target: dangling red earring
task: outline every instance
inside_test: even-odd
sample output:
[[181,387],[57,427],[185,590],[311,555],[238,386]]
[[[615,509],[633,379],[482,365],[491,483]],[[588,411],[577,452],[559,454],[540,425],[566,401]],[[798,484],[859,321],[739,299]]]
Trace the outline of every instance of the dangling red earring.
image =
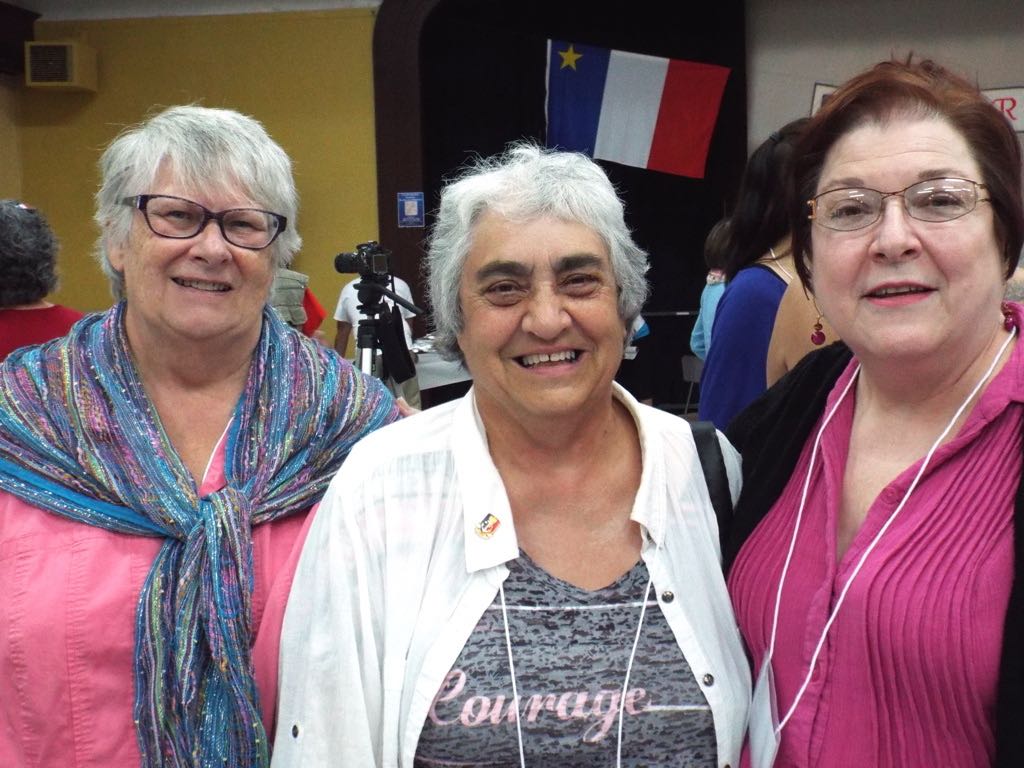
[[818,321],[814,324],[813,329],[814,329],[810,337],[811,342],[816,346],[820,346],[824,344],[826,337],[823,331],[823,324],[820,322],[821,318],[819,315]]
[[817,319],[813,327],[813,330],[810,336],[811,343],[816,346],[820,346],[824,344],[826,338],[821,320],[822,320],[822,315],[816,304],[816,301],[811,300],[818,314]]
[[1016,322],[1011,309],[1007,302],[1001,302],[1001,310],[1003,317],[1003,326],[1006,331],[1012,331],[1016,326]]

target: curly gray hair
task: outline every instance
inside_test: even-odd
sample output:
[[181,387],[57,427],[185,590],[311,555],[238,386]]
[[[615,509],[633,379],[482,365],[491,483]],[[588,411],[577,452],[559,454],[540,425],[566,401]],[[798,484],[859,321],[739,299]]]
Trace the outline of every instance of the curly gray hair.
[[426,266],[435,337],[435,349],[448,360],[464,359],[456,338],[463,328],[464,319],[459,297],[462,270],[473,241],[474,228],[483,214],[489,210],[507,219],[525,221],[547,216],[582,224],[599,236],[609,249],[611,266],[618,288],[618,312],[628,329],[644,305],[649,290],[645,277],[648,266],[647,254],[636,245],[625,223],[623,205],[605,172],[591,159],[581,154],[545,149],[529,142],[511,144],[504,153],[472,162],[457,179],[448,184],[442,192],[440,206],[429,242]]
[[0,284],[0,309],[38,302],[57,287],[56,262],[58,243],[45,218],[37,211],[12,200],[0,201],[0,275],[4,276]]
[[112,292],[117,300],[124,297],[123,275],[110,264],[109,248],[126,244],[130,234],[134,209],[122,203],[124,198],[146,193],[162,169],[168,169],[177,181],[191,189],[241,190],[259,207],[279,213],[287,218],[287,227],[270,247],[275,266],[287,266],[302,245],[296,226],[298,200],[289,157],[256,119],[231,110],[188,105],[171,107],[120,133],[107,148],[100,159],[101,184],[96,196],[95,220],[101,232],[96,249],[96,258],[110,282]]

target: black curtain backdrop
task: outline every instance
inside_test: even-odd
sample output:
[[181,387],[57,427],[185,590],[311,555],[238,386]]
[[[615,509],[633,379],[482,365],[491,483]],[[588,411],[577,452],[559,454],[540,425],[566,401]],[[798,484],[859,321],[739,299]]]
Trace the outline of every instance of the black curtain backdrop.
[[[394,219],[395,191],[424,191],[429,225],[443,181],[475,154],[486,155],[500,151],[509,141],[527,137],[543,142],[545,135],[546,40],[551,38],[653,55],[722,65],[731,69],[710,150],[705,179],[692,179],[601,161],[626,203],[627,221],[638,243],[650,253],[652,294],[643,312],[653,332],[642,353],[652,361],[654,402],[679,402],[683,399],[680,358],[689,351],[688,341],[694,318],[672,314],[697,309],[706,271],[701,253],[706,232],[729,209],[746,157],[746,89],[743,0],[697,3],[684,0],[637,0],[599,3],[563,0],[383,0],[378,16],[374,50],[382,243],[395,249],[396,272],[416,282],[425,230],[399,230]],[[417,285],[417,298],[423,299],[422,285]]]

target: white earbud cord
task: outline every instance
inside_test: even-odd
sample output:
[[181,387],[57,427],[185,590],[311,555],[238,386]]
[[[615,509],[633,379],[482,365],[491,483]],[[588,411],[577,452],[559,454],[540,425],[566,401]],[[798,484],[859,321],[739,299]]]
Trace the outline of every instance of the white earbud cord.
[[[813,676],[814,670],[830,629],[833,624],[854,580],[859,573],[867,559],[908,501],[928,466],[935,452],[993,373],[999,361],[1016,334],[1014,327],[999,349],[985,372],[958,408],[946,426],[927,452],[918,471],[900,502],[863,552],[846,582],[823,630],[812,656],[807,673],[787,713],[781,720],[775,732],[779,734],[793,715]],[[845,397],[860,371],[859,365],[817,434],[813,448],[790,546],[777,593],[769,655],[763,663],[770,663],[775,644],[782,589],[795,546],[805,504],[814,462],[823,431]]]
[[827,415],[820,428],[814,441],[807,474],[803,485],[801,498],[798,508],[792,537],[783,568],[777,592],[773,616],[772,632],[769,647],[768,656],[763,663],[770,663],[774,653],[779,616],[782,590],[794,552],[808,493],[813,467],[823,433],[859,375],[860,367],[859,363],[853,374],[834,405]]
[[499,590],[509,667],[512,685],[518,748],[521,768],[525,768],[524,746],[520,721],[521,717],[520,702],[517,686],[512,649],[505,597],[502,585],[499,585]]
[[624,715],[625,704],[629,682],[638,644],[640,638],[653,579],[649,577],[647,585],[645,589],[638,623],[630,654],[619,703],[616,767],[621,768]]
[[[653,580],[650,576],[644,592],[639,619],[628,662],[619,703],[618,722],[617,750],[616,767],[621,768],[623,723],[626,693],[642,629]],[[521,713],[519,696],[517,686],[508,618],[503,585],[499,585],[499,591],[508,659],[513,692],[513,699],[516,715],[516,728],[520,762],[520,768],[526,768],[522,732],[520,721]]]

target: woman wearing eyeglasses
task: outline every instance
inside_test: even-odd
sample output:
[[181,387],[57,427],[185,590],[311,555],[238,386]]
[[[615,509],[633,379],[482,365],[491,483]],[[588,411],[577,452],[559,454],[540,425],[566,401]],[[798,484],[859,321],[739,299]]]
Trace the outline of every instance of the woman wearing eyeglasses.
[[[3,766],[262,766],[268,763],[268,739],[260,713],[272,711],[281,610],[263,610],[271,594],[287,594],[292,574],[286,566],[307,515],[358,438],[398,416],[393,401],[383,386],[287,326],[265,306],[276,266],[286,266],[301,244],[295,229],[297,198],[288,157],[254,119],[226,110],[176,106],[121,134],[103,153],[95,219],[101,229],[98,256],[118,301],[112,309],[80,321],[65,339],[14,353],[0,367],[0,759]],[[258,637],[272,651],[257,659],[251,650]]]
[[798,203],[792,214],[796,263],[824,315],[845,342],[811,355],[735,421],[729,435],[743,453],[744,485],[726,557],[734,606],[755,667],[756,682],[746,766],[805,766],[1018,766],[1024,764],[1024,588],[1019,540],[1024,541],[1021,433],[1024,429],[1024,353],[1018,341],[1023,308],[1002,302],[1005,282],[1014,271],[1024,238],[1020,146],[1008,121],[969,83],[931,62],[886,62],[858,76],[839,89],[811,122],[794,155]]

